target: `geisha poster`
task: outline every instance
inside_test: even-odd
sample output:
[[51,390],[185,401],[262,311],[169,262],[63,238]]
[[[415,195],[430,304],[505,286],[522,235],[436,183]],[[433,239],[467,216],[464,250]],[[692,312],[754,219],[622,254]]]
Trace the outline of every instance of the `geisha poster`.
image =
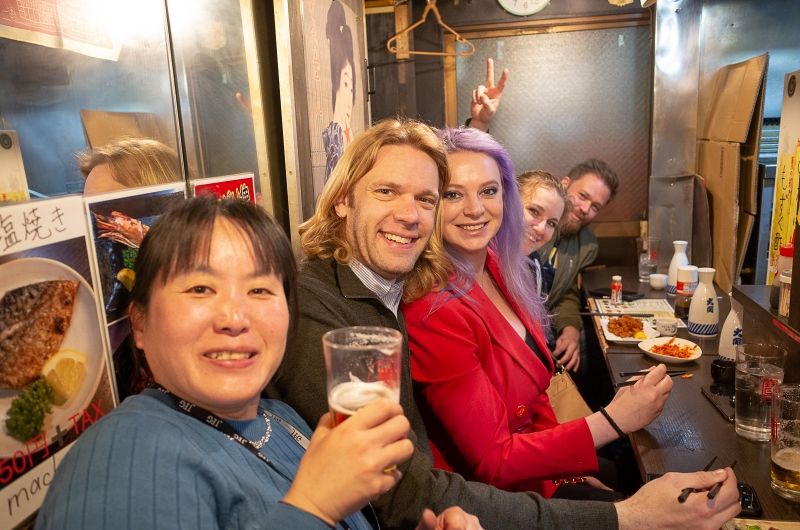
[[305,64],[314,197],[318,196],[324,184],[343,151],[356,135],[364,130],[367,120],[364,71],[364,26],[362,2],[354,0],[303,0],[303,15]]
[[135,391],[137,376],[132,370],[130,335],[130,326],[128,318],[129,295],[135,278],[134,264],[141,243],[149,228],[159,216],[177,202],[185,200],[185,190],[183,182],[86,197],[85,201],[92,242],[91,246],[97,266],[97,281],[109,348],[112,353],[117,395],[120,401]]
[[[79,195],[0,207],[0,419],[0,529],[21,526],[41,505],[55,469],[72,442],[87,428],[114,407],[114,399],[105,340],[97,295],[97,285],[92,279],[83,201]],[[36,409],[40,405],[46,408],[44,415]]]

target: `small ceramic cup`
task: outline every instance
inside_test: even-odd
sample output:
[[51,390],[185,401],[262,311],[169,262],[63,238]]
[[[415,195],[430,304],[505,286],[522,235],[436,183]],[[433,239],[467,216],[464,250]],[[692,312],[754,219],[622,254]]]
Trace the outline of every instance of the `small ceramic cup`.
[[719,358],[713,360],[711,364],[711,375],[715,383],[722,385],[730,385],[734,383],[735,369],[735,361],[728,359]]
[[657,290],[660,290],[665,288],[667,284],[668,276],[665,274],[655,273],[651,274],[649,279],[650,287]]
[[660,317],[656,319],[656,329],[661,336],[674,336],[677,331],[677,319],[670,317]]

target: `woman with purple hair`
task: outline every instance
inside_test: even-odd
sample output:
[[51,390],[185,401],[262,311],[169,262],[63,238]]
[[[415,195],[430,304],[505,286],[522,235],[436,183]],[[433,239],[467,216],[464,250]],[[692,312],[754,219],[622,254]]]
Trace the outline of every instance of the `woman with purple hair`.
[[419,405],[424,414],[437,467],[456,471],[470,479],[482,481],[507,490],[536,491],[546,496],[614,500],[620,497],[592,476],[600,470],[596,449],[650,423],[660,412],[673,385],[662,364],[634,385],[621,390],[604,411],[559,425],[546,393],[555,365],[546,344],[545,330],[549,328],[549,318],[520,244],[525,228],[523,211],[509,154],[490,136],[477,129],[446,129],[440,133],[448,153],[451,179],[442,196],[441,219],[446,250],[455,271],[447,285],[403,306],[407,326],[413,378],[422,398]]

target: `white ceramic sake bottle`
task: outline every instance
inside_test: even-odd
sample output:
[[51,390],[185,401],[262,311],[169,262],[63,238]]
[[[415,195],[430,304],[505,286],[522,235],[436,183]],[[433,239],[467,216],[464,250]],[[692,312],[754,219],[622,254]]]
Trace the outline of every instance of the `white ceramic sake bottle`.
[[669,296],[676,296],[677,273],[678,267],[685,265],[689,265],[689,261],[686,252],[688,241],[677,240],[673,241],[674,249],[674,253],[670,263],[668,271],[667,292]]
[[729,295],[731,308],[723,324],[720,334],[718,353],[720,357],[732,360],[735,360],[735,347],[743,343],[742,324],[742,306]]
[[719,306],[716,293],[713,284],[715,269],[711,268],[698,268],[699,279],[699,283],[692,297],[689,309],[689,315],[687,325],[690,334],[701,337],[712,337],[717,335],[719,331]]

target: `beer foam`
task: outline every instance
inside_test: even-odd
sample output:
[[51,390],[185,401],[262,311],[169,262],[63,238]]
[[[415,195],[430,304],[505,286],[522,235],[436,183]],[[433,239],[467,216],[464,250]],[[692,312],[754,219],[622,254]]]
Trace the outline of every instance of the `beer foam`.
[[784,448],[777,451],[776,454],[772,456],[772,461],[786,470],[795,473],[800,472],[800,451],[798,451],[794,448]]
[[387,384],[381,381],[373,382],[365,382],[357,380],[338,384],[330,391],[328,399],[330,408],[346,414],[351,415],[361,408],[380,398],[385,398],[395,402],[399,402],[399,390],[390,388]]
[[338,347],[343,347],[363,349],[375,349],[386,355],[391,355],[397,351],[400,344],[396,337],[386,335],[358,332],[350,333],[333,343]]

